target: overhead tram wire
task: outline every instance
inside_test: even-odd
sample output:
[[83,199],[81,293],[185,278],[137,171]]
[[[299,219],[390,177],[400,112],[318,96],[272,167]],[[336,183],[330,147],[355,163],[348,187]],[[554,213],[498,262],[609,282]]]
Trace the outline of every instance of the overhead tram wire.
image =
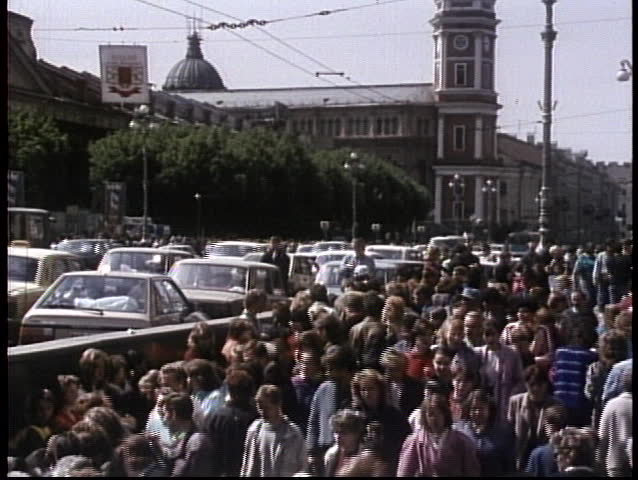
[[[229,30],[229,32],[258,48],[264,51],[270,55],[299,70],[323,81],[368,101],[374,103],[375,100],[362,94],[355,92],[328,79],[321,77],[317,77],[315,73],[290,61],[284,57],[273,52],[232,30]],[[157,7],[188,19],[193,17],[177,11],[158,6],[146,0],[134,0],[152,7]]]
[[[338,73],[335,69],[307,54],[296,47],[282,40],[265,29],[259,26],[255,27],[276,41],[318,65],[334,74]],[[390,96],[372,87],[360,83],[354,80],[349,76],[344,76],[345,79],[359,87],[364,88],[393,102],[401,103],[401,100]],[[244,20],[224,12],[205,6],[191,0],[181,0],[186,3],[227,17],[241,22]],[[379,5],[379,3],[368,4],[365,6],[375,5]],[[319,77],[319,75],[315,72],[315,76]],[[384,2],[387,3],[395,3],[393,2]],[[363,8],[361,5],[359,8]]]

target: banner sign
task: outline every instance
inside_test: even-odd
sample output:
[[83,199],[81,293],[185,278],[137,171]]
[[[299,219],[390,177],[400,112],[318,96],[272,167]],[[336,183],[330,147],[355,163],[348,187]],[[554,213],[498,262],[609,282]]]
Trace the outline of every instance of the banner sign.
[[109,103],[146,104],[150,103],[148,80],[148,73],[147,50],[146,46],[126,45],[99,45],[101,72],[102,102]]

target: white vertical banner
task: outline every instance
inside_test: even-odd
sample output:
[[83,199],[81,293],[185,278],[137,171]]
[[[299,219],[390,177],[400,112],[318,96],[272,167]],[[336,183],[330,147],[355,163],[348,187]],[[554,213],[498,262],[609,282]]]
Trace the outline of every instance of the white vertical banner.
[[146,46],[128,45],[99,45],[101,70],[102,102],[107,103],[148,104],[150,101],[149,96],[147,50]]

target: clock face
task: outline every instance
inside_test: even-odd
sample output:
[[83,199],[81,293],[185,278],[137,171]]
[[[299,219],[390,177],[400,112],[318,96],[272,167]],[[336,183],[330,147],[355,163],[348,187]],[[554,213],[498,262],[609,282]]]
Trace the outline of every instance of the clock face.
[[453,40],[453,44],[455,49],[460,50],[464,50],[468,48],[469,44],[469,40],[467,36],[465,35],[456,35]]

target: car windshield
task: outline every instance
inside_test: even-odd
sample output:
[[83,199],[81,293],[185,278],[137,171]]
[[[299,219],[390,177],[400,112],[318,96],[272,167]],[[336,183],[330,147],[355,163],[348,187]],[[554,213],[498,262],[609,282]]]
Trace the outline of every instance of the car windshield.
[[182,264],[175,266],[170,275],[182,289],[221,290],[242,293],[246,291],[246,282],[247,270],[246,268],[223,265],[195,264]]
[[38,267],[38,259],[20,256],[8,255],[8,266],[7,270],[8,274],[8,280],[11,280],[27,282],[34,282]]
[[314,263],[311,257],[295,257],[292,262],[293,268],[292,266],[292,271],[294,274],[311,275],[313,271],[313,265]]
[[345,250],[348,248],[348,244],[339,242],[319,242],[314,244],[313,251],[320,252],[318,251],[341,250]]
[[327,287],[332,286],[340,286],[339,271],[339,265],[325,265],[321,267],[317,276],[317,282]]
[[161,253],[131,252],[110,252],[106,254],[104,262],[110,266],[110,271],[142,272],[149,273],[165,273],[166,255]]
[[51,292],[50,290],[38,308],[98,309],[105,311],[112,311],[144,313],[147,307],[147,292],[146,279],[97,276],[74,276],[64,277]]
[[312,252],[313,248],[313,246],[311,245],[302,245],[297,248],[296,253],[307,253]]

